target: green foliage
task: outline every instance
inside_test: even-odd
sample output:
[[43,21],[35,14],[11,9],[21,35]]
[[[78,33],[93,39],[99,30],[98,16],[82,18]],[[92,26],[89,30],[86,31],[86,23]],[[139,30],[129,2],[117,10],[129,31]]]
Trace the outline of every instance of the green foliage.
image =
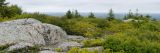
[[[68,23],[66,27],[65,28],[67,29],[64,29],[70,32],[69,34],[84,35],[82,36],[88,37],[92,37],[99,36],[100,32],[100,29],[96,27],[98,26],[94,23],[88,22],[84,22],[83,20],[85,19],[80,19],[78,22],[77,19],[71,19],[73,20],[68,20],[67,23]],[[80,20],[81,20],[81,21],[80,22]]]
[[57,52],[61,52],[64,51],[60,48],[55,48],[55,51]]
[[10,18],[13,17],[18,14],[21,14],[22,12],[21,7],[20,9],[17,5],[13,5],[9,6],[7,4],[9,3],[5,3],[5,0],[1,0],[0,3],[0,13],[1,17],[5,18],[6,17]]
[[117,33],[116,34],[107,36],[107,37],[104,43],[105,43],[104,46],[105,48],[109,48],[111,50],[109,51],[116,52],[123,51],[127,53],[147,53],[145,52],[150,53],[155,53],[159,52],[158,53],[160,52],[159,49],[160,51],[159,45],[160,47],[160,42],[157,42],[160,40],[159,36],[160,38],[158,31],[157,33],[155,32],[150,32],[152,31],[147,32],[143,30],[144,31],[133,29],[130,30],[125,32]]
[[8,44],[6,45],[0,46],[0,51],[2,51],[6,49],[11,45]]
[[74,18],[80,18],[83,17],[79,14],[78,10],[75,10],[74,14]]
[[88,18],[96,18],[94,14],[91,12],[88,16]]
[[13,13],[12,17],[13,16],[17,14],[19,15],[22,14],[22,9],[20,8],[16,5],[11,5],[9,8],[11,13]]
[[108,12],[109,17],[107,17],[107,20],[111,21],[115,19],[115,17],[112,9],[110,9],[109,14]]
[[[129,12],[125,17],[124,19],[132,19],[137,20],[139,21],[124,22],[115,18],[114,14],[112,9],[110,10],[108,19],[107,20],[103,18],[96,18],[94,14],[92,13],[86,17],[83,18],[76,9],[74,12],[73,12],[69,10],[64,17],[59,17],[51,16],[43,14],[38,13],[22,13],[22,10],[16,5],[7,6],[8,3],[5,2],[5,0],[0,0],[0,22],[17,19],[28,18],[33,18],[38,20],[44,23],[48,23],[59,26],[65,30],[68,34],[73,35],[78,35],[90,38],[81,42],[86,46],[84,47],[100,46],[104,46],[105,49],[103,53],[160,53],[160,30],[160,21],[158,20],[153,20],[149,15],[145,15],[145,16],[138,13],[138,9],[136,13],[134,13],[130,11]],[[16,52],[23,53],[27,52],[30,53],[37,53],[37,51],[39,51],[38,47],[27,47],[29,48],[24,48],[19,50],[13,51],[10,52],[14,53],[18,53]],[[85,49],[82,49],[75,47],[70,50],[66,53],[99,53],[96,51],[89,51]],[[0,46],[0,53],[4,53],[7,51],[3,51],[7,48],[8,48],[8,45],[4,46]],[[54,50],[61,52],[62,50],[58,48]],[[106,38],[103,37],[107,36],[106,37]]]
[[98,46],[102,46],[102,45],[104,41],[105,40],[99,38],[97,39],[89,39],[82,41],[82,42],[85,48],[86,47],[91,47]]
[[0,7],[5,6],[9,3],[4,2],[7,0],[0,0]]
[[77,47],[74,47],[70,49],[67,53],[99,53],[97,51],[91,50],[90,51],[84,48],[85,49],[81,49]]
[[124,16],[124,20],[131,19],[139,20],[143,20],[147,21],[151,19],[151,16],[149,15],[143,15],[138,13],[138,9],[137,8],[136,13],[134,13],[130,10],[127,15]]
[[33,46],[35,47],[27,47],[22,49],[11,51],[6,52],[8,53],[38,53],[40,50],[38,46]]
[[14,44],[6,44],[8,45],[0,46],[0,53],[38,53],[40,51],[38,46],[30,47],[28,47],[21,49],[10,51],[5,50],[8,49],[9,45],[10,46]]
[[68,10],[65,16],[67,16],[65,17],[69,19],[73,18],[73,15],[71,11],[69,10]]
[[78,11],[78,10],[73,11],[69,10],[68,10],[65,15],[64,18],[70,19],[75,18],[82,18],[82,17]]

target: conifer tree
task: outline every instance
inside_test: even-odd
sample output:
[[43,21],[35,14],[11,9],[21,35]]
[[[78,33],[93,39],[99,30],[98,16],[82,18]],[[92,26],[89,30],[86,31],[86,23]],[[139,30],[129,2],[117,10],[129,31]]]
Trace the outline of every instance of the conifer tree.
[[124,18],[125,20],[128,19],[130,19],[134,17],[133,13],[130,9],[128,13]]
[[78,18],[83,17],[79,14],[78,10],[75,10],[74,18],[75,17],[76,18]]
[[109,10],[111,11],[109,11],[107,19],[110,21],[115,19],[115,16],[112,9]]
[[71,11],[69,10],[68,10],[65,16],[65,17],[69,19],[73,18],[73,15]]
[[5,6],[9,3],[4,2],[7,0],[0,0],[0,7]]
[[96,18],[94,14],[91,12],[88,17],[89,18]]
[[21,14],[22,12],[21,8],[20,8],[16,5],[14,5],[8,6],[9,3],[6,2],[6,0],[0,0],[0,13],[1,17],[4,17],[2,18],[6,17],[10,18],[18,14]]

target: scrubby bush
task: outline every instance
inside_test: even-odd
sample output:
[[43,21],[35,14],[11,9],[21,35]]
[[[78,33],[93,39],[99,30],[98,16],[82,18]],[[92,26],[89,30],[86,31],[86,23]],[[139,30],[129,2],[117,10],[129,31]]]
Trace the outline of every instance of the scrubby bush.
[[[158,42],[160,39],[159,40],[159,36],[160,38],[159,33],[155,34],[157,33],[153,34],[155,32],[146,32],[146,34],[144,35],[145,32],[143,32],[136,30],[139,32],[137,33],[136,31],[132,31],[130,34],[129,30],[126,34],[126,32],[122,33],[124,32],[120,33],[115,33],[117,34],[107,36],[107,37],[104,43],[104,47],[107,49],[108,47],[112,52],[116,52],[123,51],[127,53],[147,53],[145,52],[150,53],[159,53],[160,48],[159,45],[160,47],[160,42]],[[152,41],[153,40],[155,41]]]
[[102,46],[102,45],[104,42],[104,40],[99,38],[97,39],[88,39],[81,42],[83,43],[85,47],[91,47],[98,46]]
[[82,20],[84,19],[69,19],[71,20],[67,20],[67,24],[65,28],[65,30],[69,32],[69,34],[73,34],[80,35],[87,37],[95,37],[100,35],[100,28],[97,27],[97,24],[85,21],[87,22],[85,22]]
[[64,51],[60,48],[55,48],[54,50],[57,52],[61,52]]
[[[126,15],[124,19],[126,20],[129,19],[133,19],[138,21],[123,22],[122,20],[116,19],[116,18],[111,10],[109,14],[110,15],[108,19],[104,18],[96,18],[92,12],[90,16],[89,14],[89,18],[87,17],[83,17],[79,14],[77,10],[74,12],[68,11],[63,17],[59,17],[51,16],[39,13],[22,13],[22,11],[17,5],[13,5],[9,6],[6,4],[9,4],[4,1],[6,0],[1,0],[3,1],[0,1],[2,3],[0,6],[0,22],[17,19],[29,18],[33,18],[38,20],[44,23],[47,23],[59,26],[67,32],[67,34],[74,35],[78,35],[83,36],[89,38],[86,40],[82,41],[85,47],[99,46],[103,46],[105,48],[104,53],[160,53],[160,21],[155,19],[150,19],[152,18],[148,15],[145,16],[140,14],[131,12],[131,11]],[[26,52],[31,53],[35,53],[40,50],[37,48],[39,47],[28,47],[30,48],[19,49],[21,50],[12,51],[12,53],[24,53]],[[66,53],[98,53],[95,51],[89,51],[85,49],[82,49],[75,47]],[[0,53],[6,53],[5,49],[9,47],[10,46],[6,45],[4,46],[0,46]],[[61,49],[56,49],[56,51],[61,51]],[[106,38],[103,37],[107,36],[106,37]]]
[[8,44],[6,45],[0,46],[0,51],[2,51],[6,49],[11,45]]
[[70,49],[67,53],[98,53],[98,51],[94,50],[88,50],[84,48],[82,48],[74,47]]
[[40,51],[39,46],[35,46],[33,47],[28,47],[16,50],[11,51],[7,51],[7,53],[38,53]]

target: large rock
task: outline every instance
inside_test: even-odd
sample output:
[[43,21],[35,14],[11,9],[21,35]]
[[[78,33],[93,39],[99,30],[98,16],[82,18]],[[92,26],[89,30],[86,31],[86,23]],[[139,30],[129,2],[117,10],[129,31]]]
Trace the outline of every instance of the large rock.
[[65,41],[65,40],[67,36],[65,31],[64,31],[59,27],[54,25],[43,23],[40,22],[40,21],[30,18],[28,19],[22,19],[10,21],[0,23],[0,46],[2,45],[11,44],[15,44],[8,48],[11,50],[14,50],[12,49],[17,48],[15,49],[20,48],[28,46],[39,45],[47,46],[51,45],[55,46],[54,45],[60,44]]

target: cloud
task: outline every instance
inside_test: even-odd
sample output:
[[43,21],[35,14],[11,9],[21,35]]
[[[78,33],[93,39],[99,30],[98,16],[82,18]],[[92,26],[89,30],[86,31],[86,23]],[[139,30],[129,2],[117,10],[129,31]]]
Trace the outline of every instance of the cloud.
[[65,12],[70,9],[76,9],[80,11],[81,12],[107,12],[108,9],[112,8],[115,12],[119,13],[120,12],[129,12],[127,11],[131,9],[133,10],[138,9],[141,11],[139,12],[148,13],[160,13],[160,7],[157,5],[160,5],[160,0],[6,0],[12,4],[16,4],[20,6],[20,8],[21,6],[23,10],[29,12],[38,12],[36,11],[41,12]]

